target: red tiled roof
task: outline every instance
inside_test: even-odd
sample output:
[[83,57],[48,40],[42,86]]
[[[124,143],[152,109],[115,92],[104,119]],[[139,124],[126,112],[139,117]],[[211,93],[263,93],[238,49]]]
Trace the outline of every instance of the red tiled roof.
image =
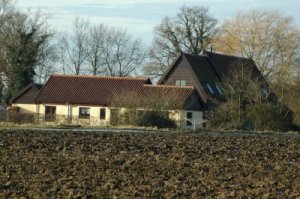
[[186,104],[190,98],[192,94],[196,92],[195,88],[191,86],[177,86],[155,85],[144,85],[144,88],[141,96],[143,100],[144,105],[143,103],[141,106],[149,104],[149,100],[150,102],[150,107],[151,105],[151,101],[154,101],[156,105],[161,106],[162,106],[162,108],[171,109],[184,109]]
[[36,98],[35,101],[39,103],[59,103],[57,104],[65,103],[76,104],[99,105],[107,105],[110,103],[112,96],[123,92],[124,90],[137,92],[142,89],[144,84],[151,84],[150,80],[146,78],[117,77],[86,76],[64,75],[51,75],[49,79]]
[[141,108],[149,106],[167,105],[167,108],[178,109],[183,109],[191,95],[195,93],[195,88],[190,86],[176,86],[152,85],[149,79],[145,78],[117,77],[82,76],[68,75],[52,75],[49,79],[36,98],[35,101],[39,103],[72,104],[115,106],[129,107],[133,105]]

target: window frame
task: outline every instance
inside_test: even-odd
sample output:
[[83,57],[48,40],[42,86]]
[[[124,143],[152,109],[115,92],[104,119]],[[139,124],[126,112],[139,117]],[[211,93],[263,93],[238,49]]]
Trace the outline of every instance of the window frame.
[[270,93],[271,93],[267,86],[261,86],[260,89],[261,93],[265,96],[263,97],[267,97],[265,98],[269,97]]
[[45,106],[45,121],[48,122],[54,122],[56,119],[56,106]]
[[[99,116],[100,120],[105,120],[106,118],[106,108],[100,108],[100,115]],[[103,113],[103,111],[104,111],[104,112]]]
[[186,86],[186,80],[175,80],[175,85],[178,86]]
[[189,120],[186,120],[186,125],[188,126],[192,126],[192,122],[190,121],[188,121],[193,119],[193,112],[187,112],[186,114],[186,118],[189,119]]
[[[79,113],[78,118],[83,119],[90,119],[90,107],[79,107]],[[81,110],[84,109],[89,110],[83,113],[82,112]]]
[[206,83],[206,86],[211,94],[214,94],[214,92],[210,84],[208,83]]
[[224,94],[223,93],[220,87],[218,86],[220,85],[216,85],[216,88],[220,95]]

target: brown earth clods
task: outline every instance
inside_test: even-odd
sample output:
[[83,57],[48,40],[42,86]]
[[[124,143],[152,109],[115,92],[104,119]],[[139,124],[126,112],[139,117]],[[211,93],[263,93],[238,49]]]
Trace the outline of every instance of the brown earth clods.
[[56,132],[20,130],[0,131],[0,198],[300,198],[300,136],[274,135],[252,135],[207,133],[203,134],[141,133],[74,132]]

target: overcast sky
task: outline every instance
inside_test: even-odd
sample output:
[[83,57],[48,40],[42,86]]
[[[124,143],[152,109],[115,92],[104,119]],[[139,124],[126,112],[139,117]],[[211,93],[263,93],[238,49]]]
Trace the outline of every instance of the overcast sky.
[[132,33],[134,36],[142,38],[146,43],[150,43],[153,36],[153,27],[158,24],[164,16],[174,16],[182,5],[193,6],[206,6],[210,8],[211,15],[217,18],[220,22],[235,15],[238,11],[245,11],[253,9],[272,10],[278,10],[287,15],[293,16],[296,22],[300,25],[300,0],[38,0],[18,0],[17,7],[24,9],[30,8],[33,10],[40,9],[47,13],[51,16],[49,22],[52,28],[63,31],[71,27],[72,21],[75,16],[89,18],[90,22],[94,24],[101,23],[108,25],[127,28],[128,32]]

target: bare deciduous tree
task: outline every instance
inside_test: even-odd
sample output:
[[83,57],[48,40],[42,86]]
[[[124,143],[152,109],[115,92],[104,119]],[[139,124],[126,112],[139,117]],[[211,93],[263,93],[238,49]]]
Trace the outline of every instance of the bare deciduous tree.
[[220,50],[226,53],[233,54],[253,59],[261,71],[267,79],[274,83],[282,84],[288,75],[297,55],[299,55],[300,45],[300,35],[299,30],[293,23],[291,16],[286,16],[277,11],[252,11],[238,14],[233,18],[224,22],[220,37],[215,44],[217,50]]
[[0,25],[2,26],[7,20],[11,15],[14,10],[15,0],[0,0]]
[[51,39],[51,41],[44,43],[41,47],[41,52],[38,59],[40,60],[35,70],[36,71],[36,75],[35,78],[37,82],[41,84],[46,81],[49,76],[57,71],[56,67],[55,69],[55,64],[57,63],[59,59],[59,55],[57,46],[55,46],[55,44]]
[[105,38],[103,48],[102,58],[104,62],[104,74],[111,76],[127,76],[131,74],[141,67],[142,62],[145,58],[145,52],[142,46],[141,39],[135,39],[129,34],[128,34],[126,30],[118,30],[114,28],[110,28],[107,32]]
[[174,58],[173,56],[172,58],[165,53],[163,49],[159,48],[156,44],[153,44],[149,50],[148,53],[148,58],[146,62],[146,64],[143,68],[143,72],[144,74],[152,79],[152,82],[157,82],[162,75],[163,75],[166,70],[171,64]]
[[225,79],[220,82],[224,98],[224,99],[218,102],[216,101],[217,107],[216,105],[215,110],[210,113],[208,126],[209,125],[214,128],[241,129],[270,130],[286,130],[290,129],[292,120],[292,115],[289,109],[278,101],[267,84],[263,77],[262,77],[255,72],[250,65],[241,63],[236,63],[231,71],[229,71]]
[[73,22],[73,30],[65,35],[63,37],[61,40],[62,48],[61,48],[63,56],[66,56],[63,61],[68,63],[72,66],[68,68],[73,73],[77,75],[81,74],[82,66],[86,60],[87,50],[86,44],[87,40],[89,27],[89,23],[88,21],[78,17],[77,16]]
[[172,18],[170,17],[165,17],[159,25],[155,27],[155,34],[154,41],[151,48],[150,53],[150,61],[144,70],[145,74],[154,77],[162,73],[160,70],[164,71],[169,64],[181,50],[193,54],[198,54],[202,51],[206,49],[218,31],[217,24],[217,20],[209,14],[209,9],[205,7],[190,7],[182,6],[176,16]]
[[49,29],[47,21],[50,17],[46,14],[41,12],[42,11],[38,11],[33,14],[28,13],[28,15],[34,16],[34,19],[32,16],[32,22],[30,23],[39,23],[35,26],[39,27],[41,34],[45,37],[47,37],[47,40],[40,45],[39,52],[37,55],[37,63],[35,69],[35,81],[36,81],[41,84],[48,78],[50,74],[54,73],[56,71],[55,66],[55,65],[58,61],[58,49],[54,39],[56,34],[57,33],[53,30]]
[[108,28],[102,24],[97,26],[90,28],[87,42],[87,60],[89,64],[92,68],[92,74],[97,76],[100,72],[100,74],[104,72],[103,69],[104,61],[102,58],[103,53],[104,49],[103,50],[105,39],[107,35]]
[[86,73],[91,73],[94,75],[99,75],[99,74],[111,76],[127,76],[138,70],[142,62],[145,58],[145,52],[142,46],[141,40],[135,39],[125,30],[118,30],[114,28],[101,25],[90,27],[88,22],[77,17],[74,22],[74,30],[67,35],[63,36],[60,43],[61,55],[61,62],[63,65],[64,72],[68,73],[67,68],[69,63],[73,67],[68,69],[78,75],[83,71],[82,66],[85,66]]

